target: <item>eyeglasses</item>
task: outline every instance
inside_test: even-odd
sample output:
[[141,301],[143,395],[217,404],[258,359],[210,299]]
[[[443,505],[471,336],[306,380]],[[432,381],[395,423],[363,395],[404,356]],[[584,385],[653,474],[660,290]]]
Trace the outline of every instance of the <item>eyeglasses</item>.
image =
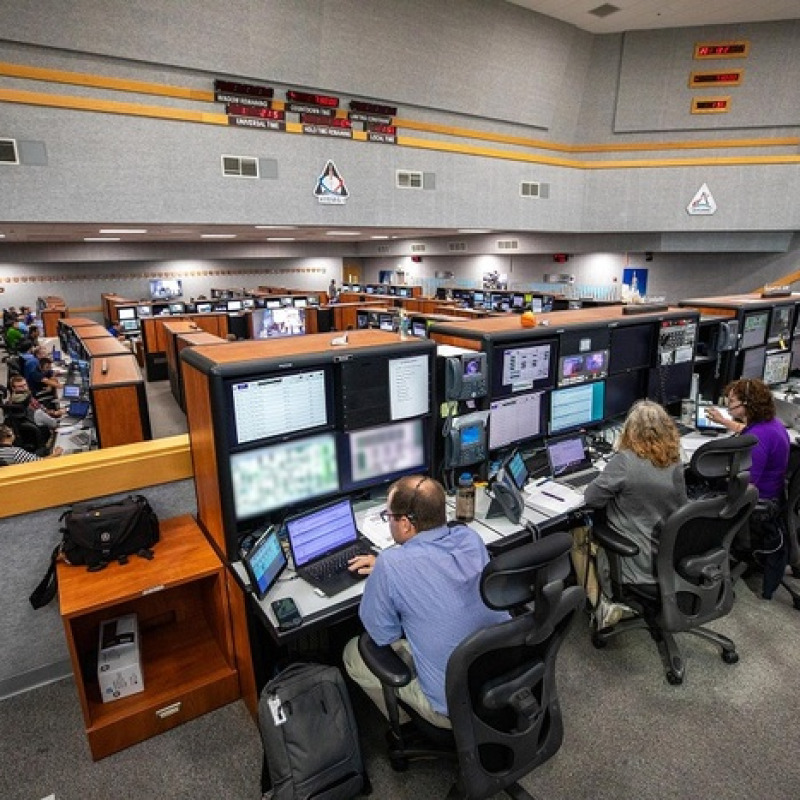
[[734,409],[740,407],[744,405],[743,403],[739,401],[734,401],[733,404],[729,398],[727,402],[727,407],[730,409]]
[[390,519],[399,519],[407,515],[404,514],[399,514],[391,512],[385,509],[380,512],[379,516],[383,522],[389,522]]

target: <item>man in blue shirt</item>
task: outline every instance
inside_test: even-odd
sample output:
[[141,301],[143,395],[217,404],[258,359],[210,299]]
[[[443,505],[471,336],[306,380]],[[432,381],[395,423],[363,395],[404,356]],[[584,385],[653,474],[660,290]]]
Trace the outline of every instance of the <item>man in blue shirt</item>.
[[[392,536],[397,545],[382,552],[379,556],[359,556],[350,563],[350,570],[369,574],[360,607],[360,616],[366,630],[379,646],[391,644],[417,674],[409,685],[398,690],[400,697],[431,723],[440,727],[450,727],[445,694],[445,676],[448,659],[455,648],[463,639],[480,629],[508,619],[507,613],[489,610],[483,603],[479,591],[480,576],[488,560],[486,548],[477,533],[463,524],[446,524],[445,491],[437,481],[420,475],[399,479],[389,490],[387,508],[382,515],[388,520]],[[344,664],[348,673],[385,714],[381,685],[361,659],[355,638],[345,646]]]

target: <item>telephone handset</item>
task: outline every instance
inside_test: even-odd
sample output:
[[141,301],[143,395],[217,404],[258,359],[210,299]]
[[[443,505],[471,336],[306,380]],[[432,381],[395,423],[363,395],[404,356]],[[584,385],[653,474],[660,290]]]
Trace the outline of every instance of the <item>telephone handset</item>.
[[485,460],[488,454],[486,427],[489,411],[475,412],[450,419],[449,426],[446,433],[445,448],[445,468],[450,469],[472,465]]
[[487,360],[486,355],[483,351],[447,357],[445,365],[445,400],[467,400],[479,398],[485,396],[487,392]]
[[735,349],[737,341],[739,324],[737,320],[729,320],[720,322],[717,344],[717,352],[727,351]]

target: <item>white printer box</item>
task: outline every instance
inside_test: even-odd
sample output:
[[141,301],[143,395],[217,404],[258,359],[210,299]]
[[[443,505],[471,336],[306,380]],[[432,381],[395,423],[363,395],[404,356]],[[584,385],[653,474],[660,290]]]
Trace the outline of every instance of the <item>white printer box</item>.
[[100,628],[98,654],[98,679],[102,702],[108,702],[144,691],[139,642],[138,620],[135,614],[128,614],[117,618],[102,622]]

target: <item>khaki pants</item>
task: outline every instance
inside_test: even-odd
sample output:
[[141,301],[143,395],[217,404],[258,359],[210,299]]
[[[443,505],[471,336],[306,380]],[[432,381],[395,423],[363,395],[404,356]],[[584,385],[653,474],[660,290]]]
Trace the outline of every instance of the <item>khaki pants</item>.
[[[415,676],[411,682],[398,690],[399,697],[423,718],[435,726],[450,729],[451,725],[449,718],[433,709],[419,686],[410,650],[406,640],[402,639],[392,645],[393,649],[413,671]],[[343,653],[343,663],[348,674],[364,691],[381,712],[388,718],[388,714],[383,695],[382,684],[366,665],[358,649],[358,636],[348,641]],[[400,708],[400,720],[401,724],[409,720],[408,716]]]
[[591,527],[587,525],[573,528],[571,532],[573,539],[571,554],[572,561],[577,577],[579,585],[583,586],[588,600],[593,608],[597,606],[600,592],[597,571],[597,545],[591,541]]

